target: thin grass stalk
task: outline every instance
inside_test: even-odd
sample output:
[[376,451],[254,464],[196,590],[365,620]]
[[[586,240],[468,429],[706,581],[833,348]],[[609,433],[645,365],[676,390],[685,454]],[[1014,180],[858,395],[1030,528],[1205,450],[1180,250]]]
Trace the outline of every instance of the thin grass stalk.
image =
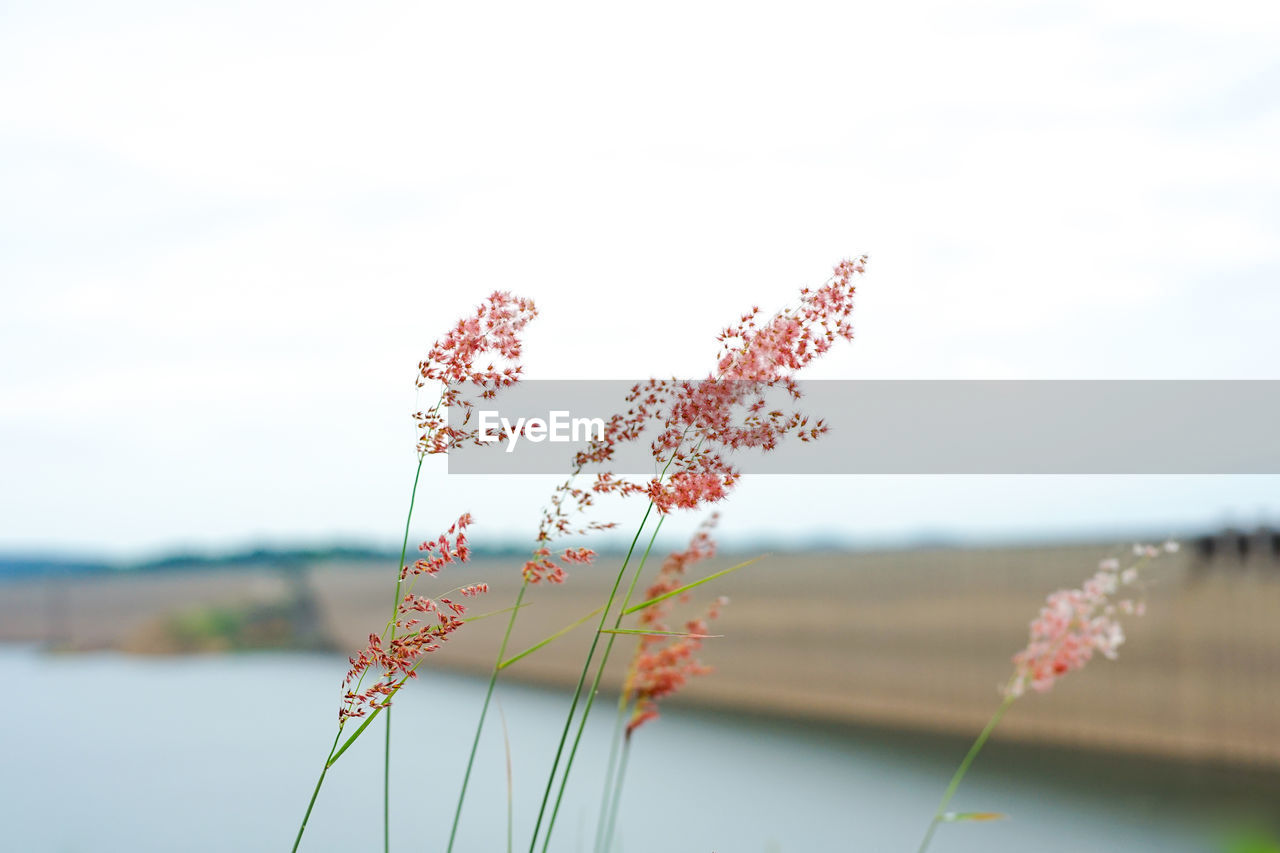
[[290,853],[296,853],[299,847],[310,817],[329,768],[331,766],[334,754],[341,736],[341,726],[340,726],[325,762],[307,806]]
[[478,719],[464,774],[446,849],[447,853],[451,853],[459,827],[461,814],[464,803],[488,709],[493,697],[500,670],[500,665],[504,658],[518,613],[528,586],[527,578],[520,587],[512,613],[505,630],[490,677]]
[[[635,674],[635,658],[632,662],[619,694],[615,725],[610,744],[610,750],[597,825],[597,830],[593,850],[597,853],[606,853],[612,838],[612,826],[616,819],[618,796],[615,792],[620,788],[623,771],[617,769],[619,750],[627,717],[634,705],[630,700],[630,685]],[[674,592],[647,600],[640,605],[623,608],[623,615],[629,615],[644,607],[669,598],[673,594],[681,594],[696,585],[718,577],[755,562],[750,560],[691,584],[678,588]],[[629,748],[629,734],[627,742]]]
[[[543,847],[543,853],[548,852],[552,832],[561,802],[565,792],[574,760],[584,732],[586,723],[600,685],[609,656],[617,638],[617,634],[610,634],[600,661],[597,671],[587,698],[570,753],[568,757],[558,793],[549,821]],[[666,515],[662,515],[655,527],[639,564],[634,571],[613,627],[618,628],[623,620],[627,606],[633,596],[644,567]],[[603,625],[597,633],[597,639],[603,631]],[[608,607],[604,615],[608,616]],[[590,656],[587,663],[589,668]]]
[[[391,619],[390,637],[393,642],[396,635],[396,623],[399,612],[400,594],[410,529],[422,467],[425,455],[419,453],[404,530],[402,545],[397,571]],[[390,853],[390,769],[391,747],[391,710],[388,706],[386,716],[386,724],[384,746],[384,782],[383,793],[384,853]],[[392,677],[388,675],[388,684],[392,681]]]
[[604,841],[598,853],[608,853],[612,845],[623,786],[625,780],[630,750],[631,738],[627,736],[623,744],[621,759],[616,782],[614,786],[613,795]]
[[[622,566],[612,592],[603,612],[601,624],[592,643],[574,699],[574,706],[576,704],[586,672],[590,665],[591,659],[608,615],[610,607],[633,550],[654,505],[651,501],[643,519]],[[597,674],[584,712],[584,717],[575,739],[574,745],[560,790],[557,796],[556,806],[550,823],[553,824],[566,785],[570,767],[585,725],[585,719],[594,700],[594,696],[597,691],[604,663]],[[657,534],[666,516],[664,514],[660,519],[648,544],[641,562],[634,575],[628,589],[615,624],[615,629],[621,624],[621,620],[627,614],[627,605],[633,593],[640,574]],[[658,479],[662,480],[675,460],[674,453],[663,467]],[[611,634],[606,646],[605,657],[606,661],[617,634]],[[547,837],[544,844],[544,852],[550,841],[551,828],[549,824]],[[536,827],[530,850],[533,853],[537,838],[537,830]],[[538,823],[541,824],[542,812],[545,808],[546,800],[545,796],[539,815]],[[566,735],[572,720],[573,709],[571,706],[570,718],[566,723]],[[556,761],[558,762],[560,752],[563,748],[564,740],[563,735],[557,754]],[[620,706],[625,703],[625,688],[620,698]],[[687,426],[681,437],[682,443],[689,430]],[[616,748],[617,732],[617,724],[615,724],[614,744]],[[695,452],[702,446],[702,439],[695,448]],[[611,747],[610,766],[614,760]],[[609,780],[607,775],[605,796],[607,796],[607,788]],[[622,717],[621,712],[618,719],[618,724],[621,724]],[[552,777],[554,777],[555,768],[553,764]],[[607,772],[612,775],[612,768]],[[549,778],[549,787],[552,782]]]
[[383,805],[384,839],[384,853],[389,853],[390,849],[389,829],[390,823],[389,791],[390,787],[390,754],[391,748],[392,718],[389,708],[386,715],[384,747],[384,801]]
[[926,853],[939,824],[943,822],[947,806],[976,757],[1000,721],[1004,714],[1016,699],[1012,694],[1007,696],[977,738],[954,774],[931,821],[917,853]]
[[[529,851],[533,853],[536,849],[536,844],[557,771],[587,675],[601,635],[599,629],[594,635],[574,692],[570,707],[549,775],[532,836]],[[602,614],[599,628],[605,627],[609,613],[641,534],[655,505],[650,501],[644,515],[618,573]]]
[[596,834],[593,849],[597,853],[601,850],[606,822],[608,818],[612,789],[615,783],[615,777],[619,755],[619,748],[626,719],[628,692],[625,682],[619,693],[619,699],[614,730],[611,737],[610,748],[602,794],[600,809],[596,826]]
[[[372,721],[376,711],[339,749],[338,745],[343,729],[343,723],[339,725],[333,744],[326,758],[325,763],[307,807],[292,849],[296,853],[299,846],[328,770]],[[396,592],[391,623],[393,636],[402,579],[400,575],[407,549],[408,536],[424,457],[419,454],[406,521],[400,563],[397,572]],[[384,849],[389,845],[389,760],[390,738],[390,709],[388,708],[388,731],[384,764]]]
[[[334,740],[310,799],[292,849],[293,853],[297,851],[327,772],[368,727],[383,708],[380,707],[374,710],[359,728],[339,747],[339,743],[344,725],[340,723]],[[407,675],[395,689],[396,693],[408,679]]]
[[602,793],[600,810],[596,826],[596,834],[593,850],[598,853],[603,849],[605,830],[609,817],[612,791],[617,783],[616,779],[619,754],[627,715],[632,706],[629,701],[629,694],[626,681],[620,691],[614,730],[612,735],[609,756]]
[[[340,723],[334,741],[308,805],[292,850],[296,853],[310,816],[327,772],[367,729],[384,710],[389,711],[389,705],[383,705],[376,708],[365,718],[361,724],[345,741],[341,741],[341,736],[345,726],[345,722]],[[395,685],[391,693],[386,697],[389,702],[405,684],[426,658],[420,658],[413,666]],[[473,621],[508,611],[503,609],[469,618],[464,621]]]
[[499,701],[498,707],[503,737],[505,758],[507,805],[507,853],[512,853],[513,849],[513,774],[510,738],[504,712]]

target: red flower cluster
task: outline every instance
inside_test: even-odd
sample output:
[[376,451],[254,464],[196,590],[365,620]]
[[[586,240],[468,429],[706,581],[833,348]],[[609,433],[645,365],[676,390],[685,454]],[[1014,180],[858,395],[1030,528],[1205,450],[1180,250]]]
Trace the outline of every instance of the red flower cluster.
[[566,548],[556,556],[547,546],[535,549],[530,560],[526,561],[522,570],[523,576],[533,584],[545,579],[551,583],[562,583],[565,578],[564,564],[589,564],[594,560],[595,552],[586,548]]
[[[630,668],[624,690],[635,704],[626,729],[627,737],[640,726],[658,716],[658,701],[682,688],[690,678],[710,673],[711,669],[700,662],[695,656],[708,632],[708,623],[718,617],[720,610],[729,600],[721,596],[713,601],[702,616],[683,623],[687,636],[669,638],[659,634],[642,636]],[[685,550],[671,554],[664,562],[654,583],[646,592],[646,602],[657,599],[683,586],[688,567],[715,555],[715,544],[710,533],[719,518],[713,513],[700,527]],[[639,622],[642,627],[656,631],[669,631],[667,624],[676,599],[668,598],[642,610]],[[678,597],[680,601],[688,601],[687,593]]]
[[[408,679],[417,677],[416,669],[424,655],[437,650],[444,641],[464,624],[465,605],[446,597],[436,599],[407,592],[397,605],[395,620],[388,627],[389,636],[370,633],[368,647],[349,659],[350,668],[343,681],[344,694],[339,713],[339,721],[365,716],[370,710],[389,706],[393,695]],[[471,514],[464,514],[441,536],[420,546],[426,555],[412,566],[402,566],[401,579],[422,575],[435,576],[445,564],[466,562],[470,556],[464,529],[472,522]],[[488,591],[488,585],[481,583],[461,588],[460,593],[465,597],[473,597]],[[377,670],[374,684],[361,689],[369,670]],[[428,622],[427,614],[435,614]]]
[[[646,495],[661,513],[716,503],[726,497],[740,476],[731,459],[732,452],[750,448],[768,452],[789,434],[803,441],[814,440],[828,430],[825,422],[770,406],[770,392],[793,401],[801,396],[794,374],[829,349],[837,339],[851,339],[856,276],[865,273],[866,256],[838,263],[829,279],[817,289],[802,288],[799,303],[763,321],[756,307],[720,333],[721,348],[714,375],[702,381],[652,380],[633,387],[626,399],[628,408],[607,420],[603,437],[594,440],[575,458],[572,476],[556,490],[539,526],[539,549],[523,569],[527,580],[563,581],[563,568],[550,557],[549,543],[559,537],[614,527],[613,522],[575,525],[574,518],[587,510],[599,494]],[[606,470],[620,446],[640,439],[652,425],[660,431],[651,444],[652,455],[664,473],[645,482],[621,479]],[[578,477],[589,469],[603,469],[588,488],[577,485]]]
[[720,378],[771,382],[800,369],[827,350],[837,338],[853,340],[853,330],[849,318],[854,306],[854,276],[865,273],[866,255],[854,260],[844,259],[834,269],[831,277],[818,289],[802,288],[798,307],[784,309],[762,325],[758,321],[760,308],[754,307],[735,324],[724,329],[719,337],[723,344],[717,367]]
[[[659,510],[689,509],[724,498],[740,475],[729,459],[733,451],[751,448],[769,452],[788,434],[809,442],[828,430],[821,419],[812,424],[804,414],[770,407],[769,393],[777,388],[793,401],[801,397],[794,375],[827,350],[837,338],[853,339],[850,320],[856,289],[853,278],[865,271],[865,257],[838,263],[831,277],[818,290],[802,289],[798,307],[784,309],[762,324],[756,307],[720,333],[722,345],[715,375],[700,382],[682,382],[670,384],[661,421],[662,430],[651,449],[658,463],[676,468],[669,478],[654,477],[644,490]],[[662,396],[651,391],[649,397]]]
[[[450,448],[477,442],[477,430],[450,426],[447,417],[448,407],[459,407],[463,412],[457,422],[469,424],[477,399],[492,399],[499,390],[517,382],[522,369],[520,364],[521,348],[520,332],[538,314],[534,302],[503,291],[496,291],[469,316],[462,319],[429,350],[426,360],[420,362],[416,386],[423,389],[429,382],[443,383],[441,397],[431,409],[415,413],[414,417],[420,431],[418,450],[422,454],[447,452]],[[486,355],[499,360],[479,364],[477,360]]]
[[412,575],[426,574],[434,576],[446,565],[456,562],[468,562],[470,554],[470,549],[466,539],[465,530],[474,520],[470,513],[463,513],[458,520],[436,539],[422,542],[418,550],[424,554],[411,566],[403,566],[400,575],[401,581]]

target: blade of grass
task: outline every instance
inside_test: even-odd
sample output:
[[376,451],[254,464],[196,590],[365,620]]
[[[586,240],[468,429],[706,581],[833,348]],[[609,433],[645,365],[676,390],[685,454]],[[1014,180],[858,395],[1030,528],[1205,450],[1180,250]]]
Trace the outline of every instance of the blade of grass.
[[461,622],[468,622],[477,621],[530,606],[531,603],[520,603],[510,607],[494,610],[468,617],[463,618]]
[[656,636],[672,636],[692,638],[719,638],[725,635],[713,635],[684,632],[642,629],[616,628],[614,629],[601,629],[601,633],[627,635]]
[[699,586],[729,574],[765,558],[769,554],[764,554],[712,574],[651,599],[646,600],[624,609],[621,615],[626,616],[640,611],[672,597],[680,595]]
[[497,669],[503,669],[544,647],[580,626],[604,610],[603,606],[594,610],[542,640],[510,658],[499,663]]
[[362,723],[352,735],[347,738],[336,752],[332,754],[327,763],[327,767],[331,767],[359,737],[377,717],[383,709],[380,707],[374,710]]
[[975,821],[979,822],[1003,820],[1008,818],[1006,814],[994,812],[967,812],[963,813],[947,812],[941,818],[943,822],[956,822]]
[[1005,713],[1017,697],[1009,693],[975,741],[954,774],[931,821],[917,853],[925,853],[940,823],[946,820],[946,807],[978,754]]
[[309,801],[296,837],[290,853],[296,853],[299,847],[310,817],[329,768],[341,734],[341,725],[339,728],[326,760]]

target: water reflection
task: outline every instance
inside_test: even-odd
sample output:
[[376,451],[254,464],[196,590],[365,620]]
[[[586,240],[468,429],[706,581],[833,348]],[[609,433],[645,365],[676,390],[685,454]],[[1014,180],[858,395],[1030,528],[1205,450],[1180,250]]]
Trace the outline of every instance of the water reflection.
[[[137,658],[108,654],[53,656],[13,647],[0,651],[0,674],[11,693],[0,734],[1,824],[7,849],[26,851],[168,851],[287,850],[335,725],[341,659],[324,656],[268,654],[231,657]],[[757,717],[672,710],[637,734],[618,835],[621,851],[912,851],[964,744],[950,739],[783,722]],[[995,744],[983,755],[954,804],[958,810],[999,810],[1012,816],[1004,823],[944,826],[935,851],[1208,851],[1220,821],[1258,813],[1280,790],[1274,775],[1194,771],[1118,758]],[[466,677],[432,673],[397,702],[393,817],[398,850],[441,850],[482,684]],[[363,851],[380,847],[380,740],[353,748],[331,772],[303,846],[308,851]],[[567,700],[560,693],[507,684],[500,693],[514,746],[517,850],[529,826]],[[483,745],[459,850],[483,853],[505,849],[505,771],[500,728],[494,725]],[[557,832],[555,851],[589,851],[610,721],[603,712],[591,726]]]

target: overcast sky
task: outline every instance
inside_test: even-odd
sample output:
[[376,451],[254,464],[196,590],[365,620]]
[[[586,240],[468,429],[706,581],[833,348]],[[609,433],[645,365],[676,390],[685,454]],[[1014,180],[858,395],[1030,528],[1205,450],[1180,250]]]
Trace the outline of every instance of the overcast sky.
[[[0,12],[0,549],[46,548],[129,557],[174,547],[396,540],[413,469],[412,380],[417,359],[445,325],[497,286],[534,297],[543,313],[527,336],[527,376],[543,378],[623,378],[706,372],[716,351],[715,332],[749,305],[778,306],[845,255],[871,255],[856,311],[858,341],[831,354],[811,375],[829,378],[1279,378],[1280,7],[1273,3],[829,3],[751,11],[746,4],[482,4],[166,3],[3,3]],[[943,532],[975,537],[1171,531],[1280,516],[1280,478],[837,478],[748,480],[725,510],[725,534],[882,541]],[[477,535],[509,539],[532,532],[548,480],[464,480],[433,468],[420,505],[423,534],[467,508],[478,517]],[[1160,413],[1121,412],[1119,430]]]

